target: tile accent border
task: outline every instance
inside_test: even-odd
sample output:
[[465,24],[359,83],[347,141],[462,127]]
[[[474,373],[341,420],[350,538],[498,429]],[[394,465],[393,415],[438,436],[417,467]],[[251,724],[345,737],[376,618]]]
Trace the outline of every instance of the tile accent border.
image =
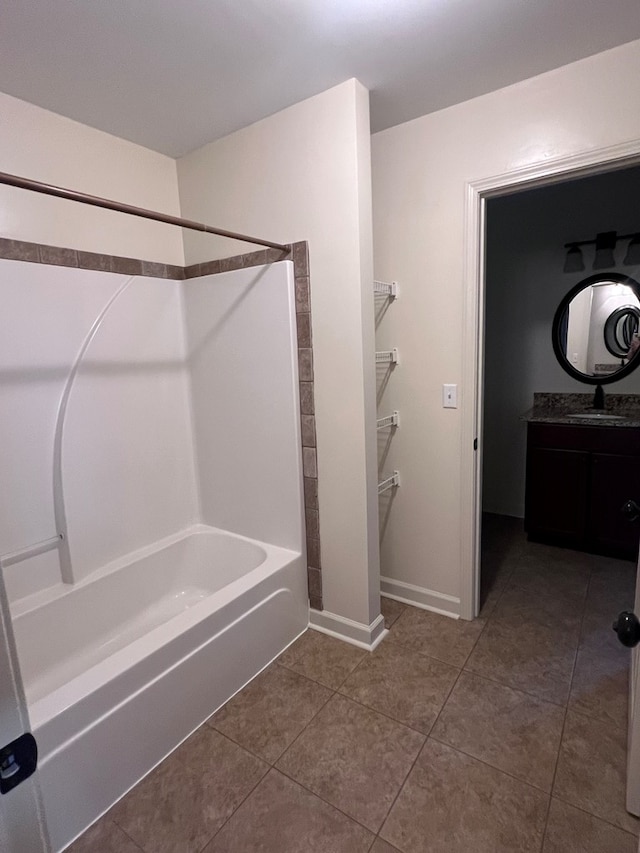
[[74,249],[57,247],[4,238],[0,238],[0,258],[52,265],[72,267],[90,270],[104,271],[122,274],[181,280],[185,279],[185,268],[178,266],[146,261],[138,259],[82,251]]
[[297,330],[300,407],[303,465],[308,588],[310,608],[323,611],[322,573],[318,492],[318,476],[314,388],[314,372],[309,259],[307,241],[292,243],[292,256],[295,280],[295,301]]
[[292,260],[292,253],[291,249],[285,252],[278,249],[267,248],[248,253],[191,265],[184,268],[184,278],[186,279],[225,272],[287,260]]
[[276,249],[265,249],[185,267],[84,251],[4,238],[0,238],[0,259],[6,259],[116,273],[179,280],[183,280],[291,259],[294,266],[302,451],[308,589],[310,607],[320,612],[323,608],[320,542],[320,532],[314,391],[314,377],[308,242],[294,242],[286,252]]

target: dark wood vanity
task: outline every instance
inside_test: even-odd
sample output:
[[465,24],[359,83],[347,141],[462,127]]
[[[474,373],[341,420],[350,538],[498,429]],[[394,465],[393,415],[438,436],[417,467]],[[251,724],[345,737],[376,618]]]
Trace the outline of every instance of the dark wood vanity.
[[525,512],[525,528],[531,540],[567,546],[595,553],[637,559],[640,534],[640,520],[633,520],[635,513],[633,502],[640,505],[640,427],[624,426],[579,425],[568,423],[533,422],[528,422]]

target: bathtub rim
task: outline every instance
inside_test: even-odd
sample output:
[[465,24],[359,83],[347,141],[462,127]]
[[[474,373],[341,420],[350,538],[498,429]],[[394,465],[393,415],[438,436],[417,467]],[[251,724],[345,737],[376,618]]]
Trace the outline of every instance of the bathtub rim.
[[259,548],[264,552],[263,562],[267,558],[268,549],[275,549],[293,554],[298,552],[267,543],[230,531],[200,522],[196,522],[154,542],[141,547],[106,564],[75,583],[69,584],[61,582],[51,587],[23,597],[10,603],[11,619],[15,620],[34,611],[108,576],[122,570],[139,561],[155,554],[194,535],[207,534],[216,534],[242,541]]
[[[25,685],[29,718],[34,731],[53,722],[56,718],[78,705],[88,700],[100,690],[110,690],[110,685],[127,672],[143,666],[163,649],[197,629],[199,625],[226,608],[233,609],[234,603],[242,600],[243,593],[249,593],[271,579],[278,571],[296,563],[302,558],[303,554],[269,545],[270,551],[263,563],[162,624],[157,626],[60,686],[36,699],[29,699],[29,686]],[[169,669],[180,661],[167,664]],[[151,675],[152,680],[162,675]]]

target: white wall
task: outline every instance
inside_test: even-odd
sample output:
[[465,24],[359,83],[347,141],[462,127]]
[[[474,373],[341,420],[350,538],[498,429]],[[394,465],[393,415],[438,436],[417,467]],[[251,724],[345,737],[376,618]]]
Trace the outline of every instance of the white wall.
[[566,353],[569,360],[573,367],[583,373],[589,373],[587,365],[588,355],[589,336],[591,324],[591,308],[593,291],[589,286],[574,296],[569,307],[569,314],[567,334]]
[[[533,392],[592,392],[594,387],[577,382],[561,369],[551,347],[551,328],[555,312],[564,295],[581,280],[599,271],[592,270],[594,247],[583,247],[584,272],[563,273],[566,241],[592,239],[600,231],[615,230],[619,233],[633,233],[639,226],[637,200],[640,194],[640,167],[553,185],[491,200],[487,204],[484,433],[483,507],[486,511],[524,517],[526,426],[519,418],[533,403]],[[605,393],[640,393],[640,371],[606,388]],[[622,264],[628,243],[621,241],[616,252],[617,265],[600,273],[615,272],[638,277],[639,270]],[[608,352],[604,360],[614,361]]]
[[461,588],[461,417],[471,400],[472,389],[460,387],[458,410],[442,409],[442,383],[461,383],[463,335],[465,208],[467,184],[538,163],[640,138],[640,113],[631,106],[640,100],[640,42],[634,42],[372,136],[375,268],[376,278],[399,280],[403,295],[382,321],[378,342],[401,347],[402,362],[384,396],[384,408],[399,408],[403,421],[389,452],[388,467],[399,469],[403,479],[387,524],[381,551],[382,574],[453,598],[443,600],[443,608],[455,611]]
[[[177,162],[183,215],[280,242],[309,241],[311,279],[323,592],[325,610],[367,625],[379,614],[375,436],[375,397],[368,108],[368,93],[356,80],[349,81],[200,149]],[[242,245],[223,240],[203,241],[201,235],[187,234],[185,242],[187,264],[245,251]]]
[[300,552],[305,547],[302,538],[303,510],[293,263],[285,262],[185,281],[183,286],[187,347],[202,522]]
[[621,359],[610,352],[607,347],[603,333],[606,322],[613,312],[630,305],[640,307],[638,300],[631,289],[616,283],[603,284],[593,287],[592,310],[591,309],[587,367],[588,371],[595,374],[598,366],[616,369],[621,363]]
[[[180,215],[175,161],[171,158],[71,120],[0,92],[0,171],[175,215]],[[34,193],[21,189],[0,186],[0,237],[181,265],[183,261],[182,232],[177,228]]]

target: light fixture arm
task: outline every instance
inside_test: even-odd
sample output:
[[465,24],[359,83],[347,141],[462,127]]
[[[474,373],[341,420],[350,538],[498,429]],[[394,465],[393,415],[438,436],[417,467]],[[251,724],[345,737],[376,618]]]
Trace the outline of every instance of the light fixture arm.
[[629,240],[626,254],[623,261],[624,265],[640,265],[640,232],[625,234],[619,234],[615,231],[598,232],[594,239],[566,242],[563,247],[567,250],[564,268],[564,272],[577,272],[585,270],[581,247],[591,245],[595,246],[595,254],[593,262],[593,269],[605,269],[616,266],[616,262],[614,254],[618,241]]
[[614,242],[640,237],[640,232],[625,234],[618,234],[614,231],[611,232],[601,232],[597,234],[595,238],[589,240],[571,241],[564,244],[564,248],[568,249],[576,247],[578,248],[583,246],[592,245],[598,245],[598,238],[602,238],[603,235],[613,235]]

